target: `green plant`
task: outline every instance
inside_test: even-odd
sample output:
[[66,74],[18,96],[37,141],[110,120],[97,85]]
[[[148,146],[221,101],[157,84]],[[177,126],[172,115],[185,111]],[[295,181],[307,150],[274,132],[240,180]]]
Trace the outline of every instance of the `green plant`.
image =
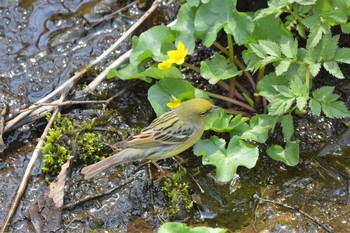
[[182,223],[174,222],[168,222],[166,223],[165,223],[159,228],[157,232],[160,233],[223,233],[227,232],[227,230],[222,228],[213,228],[204,226],[196,227],[190,227]]
[[184,168],[180,168],[177,172],[172,174],[169,176],[164,178],[164,183],[162,189],[162,191],[164,191],[166,195],[169,199],[169,212],[171,216],[171,217],[175,217],[178,213],[180,210],[180,206],[184,206],[186,210],[187,209],[191,209],[193,206],[193,201],[191,201],[191,197],[189,193],[189,187],[188,183],[183,181],[183,177],[187,172]]
[[[52,175],[56,175],[60,170],[62,165],[67,161],[71,154],[69,147],[70,147],[70,140],[63,140],[70,136],[74,135],[74,129],[72,123],[67,116],[63,118],[59,112],[55,117],[53,125],[49,130],[48,136],[45,138],[44,143],[42,150],[43,159],[44,163],[42,166],[42,172]],[[51,113],[47,113],[47,120],[49,120],[51,116]]]
[[[344,33],[350,33],[350,2],[346,0],[272,0],[268,2],[268,7],[254,12],[239,12],[236,8],[236,0],[188,0],[181,5],[176,23],[172,27],[156,26],[132,39],[132,51],[128,64],[120,69],[112,69],[109,74],[109,78],[118,77],[123,80],[140,79],[149,82],[153,79],[159,80],[148,90],[148,98],[158,116],[168,109],[167,104],[175,99],[182,101],[196,97],[208,98],[213,97],[228,102],[228,110],[215,112],[209,119],[206,128],[218,132],[228,132],[231,137],[227,146],[225,140],[216,136],[198,142],[194,148],[194,153],[199,156],[203,156],[203,163],[216,166],[218,178],[222,181],[229,181],[234,175],[238,166],[253,167],[258,159],[258,145],[267,141],[269,134],[277,125],[281,125],[284,142],[279,145],[271,145],[266,152],[270,157],[291,166],[297,165],[299,158],[299,141],[294,138],[293,114],[309,111],[316,115],[324,114],[332,118],[342,118],[350,116],[350,112],[339,99],[339,95],[333,93],[335,87],[325,86],[316,89],[312,89],[314,78],[319,74],[321,66],[336,78],[342,79],[344,76],[339,67],[340,63],[350,64],[350,49],[337,46],[340,36],[333,32],[335,28]],[[211,85],[217,85],[223,88],[222,94],[214,93],[196,88],[191,80],[183,80],[182,67],[190,69],[197,73]],[[190,64],[185,61],[186,55],[194,52],[198,41],[215,51],[212,57],[204,59],[199,64]],[[217,40],[219,31],[225,33],[227,40]]]
[[[44,145],[42,149],[43,159],[42,171],[53,176],[58,174],[61,169],[61,166],[66,163],[69,157],[73,154],[72,141],[77,141],[75,149],[75,154],[78,150],[79,159],[82,159],[84,164],[90,164],[102,160],[104,157],[102,137],[100,134],[85,131],[91,131],[95,125],[95,121],[94,119],[90,122],[86,122],[84,121],[80,128],[75,129],[72,122],[68,117],[63,117],[59,112],[55,117],[52,127],[49,130],[48,136],[44,139]],[[51,113],[47,113],[47,120],[51,119]]]

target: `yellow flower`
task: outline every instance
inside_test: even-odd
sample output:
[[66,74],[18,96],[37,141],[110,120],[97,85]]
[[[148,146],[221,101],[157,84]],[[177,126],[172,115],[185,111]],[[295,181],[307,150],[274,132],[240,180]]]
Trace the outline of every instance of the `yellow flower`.
[[183,42],[181,41],[179,41],[177,45],[177,49],[175,50],[171,50],[167,52],[169,58],[168,58],[167,62],[171,63],[175,63],[178,65],[183,64],[186,56],[188,53],[188,48],[185,48],[185,46]]
[[125,141],[119,142],[115,146],[124,148],[119,152],[97,163],[83,168],[81,172],[84,176],[86,180],[92,178],[101,172],[115,165],[140,160],[148,160],[155,161],[161,159],[165,159],[176,155],[184,151],[194,145],[201,137],[204,131],[204,126],[205,120],[209,113],[217,108],[208,101],[200,98],[196,98],[187,101],[163,114],[154,120],[152,122],[149,126],[143,129],[140,134],[134,136]]
[[164,61],[158,64],[158,68],[161,70],[163,70],[171,67],[172,65],[173,64],[167,61],[169,60],[164,60]]
[[181,105],[181,100],[180,100],[176,98],[174,98],[174,99],[170,101],[167,105],[167,107],[169,107],[171,109],[175,108],[180,105]]

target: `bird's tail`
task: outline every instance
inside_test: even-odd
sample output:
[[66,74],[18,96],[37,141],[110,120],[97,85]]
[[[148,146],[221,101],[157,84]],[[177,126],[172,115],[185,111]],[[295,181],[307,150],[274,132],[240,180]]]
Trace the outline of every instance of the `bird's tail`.
[[118,153],[94,164],[85,167],[81,170],[81,174],[83,174],[85,179],[90,179],[94,177],[100,173],[113,166],[119,164],[134,161],[141,159],[142,152],[126,149],[124,149]]

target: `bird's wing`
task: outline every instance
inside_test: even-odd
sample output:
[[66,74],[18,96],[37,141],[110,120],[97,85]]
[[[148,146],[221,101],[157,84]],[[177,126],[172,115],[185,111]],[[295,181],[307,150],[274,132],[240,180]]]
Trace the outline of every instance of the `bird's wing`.
[[185,123],[179,119],[174,110],[170,110],[162,115],[161,117],[157,118],[147,127],[142,130],[140,134],[134,136],[123,142],[123,147],[131,147],[146,148],[167,145],[181,144],[189,140],[194,133],[196,132],[197,128],[191,124]]

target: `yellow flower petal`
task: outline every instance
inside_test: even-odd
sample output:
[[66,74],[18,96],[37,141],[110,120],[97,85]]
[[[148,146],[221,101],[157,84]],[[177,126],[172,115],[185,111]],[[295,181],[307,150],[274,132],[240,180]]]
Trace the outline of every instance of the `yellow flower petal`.
[[171,67],[172,65],[172,63],[168,62],[168,59],[158,64],[158,68],[161,70],[163,70]]
[[168,107],[171,109],[175,108],[180,105],[181,105],[181,100],[180,100],[176,98],[177,99],[174,99],[167,104],[167,108]]
[[168,56],[169,57],[168,62],[173,63],[175,63],[179,65],[184,63],[185,58],[188,53],[188,48],[185,49],[185,46],[183,42],[181,41],[179,41],[177,45],[177,49],[175,50],[171,50],[167,52]]

